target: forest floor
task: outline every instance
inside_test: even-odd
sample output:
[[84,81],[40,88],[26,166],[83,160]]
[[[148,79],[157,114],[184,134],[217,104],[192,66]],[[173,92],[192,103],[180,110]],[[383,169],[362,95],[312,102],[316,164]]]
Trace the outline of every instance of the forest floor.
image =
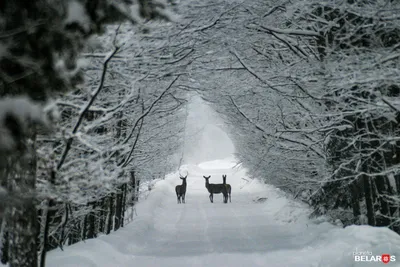
[[[62,251],[58,250],[49,252],[47,266],[78,266],[82,267],[91,266],[171,266],[175,267],[182,266],[261,266],[280,267],[291,266],[306,267],[382,266],[382,262],[355,262],[354,252],[365,252],[373,256],[388,254],[396,256],[397,262],[390,262],[387,266],[400,266],[400,237],[389,229],[365,226],[352,226],[344,228],[332,225],[322,217],[313,220],[309,219],[310,209],[305,204],[295,201],[276,188],[263,184],[256,180],[247,178],[244,169],[232,168],[235,164],[232,160],[216,160],[186,167],[189,173],[187,180],[186,204],[177,204],[174,187],[181,182],[178,173],[168,175],[166,179],[155,182],[153,188],[137,205],[135,218],[123,228],[107,236],[103,236],[67,247]],[[222,183],[222,174],[227,174],[227,181],[232,187],[232,203],[223,204],[221,194],[214,195],[214,204],[210,202],[202,175],[211,175],[210,183]]]

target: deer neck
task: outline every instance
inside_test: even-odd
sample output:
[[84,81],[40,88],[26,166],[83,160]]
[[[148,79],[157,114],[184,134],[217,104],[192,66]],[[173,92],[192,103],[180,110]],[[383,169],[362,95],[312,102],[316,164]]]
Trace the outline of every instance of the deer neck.
[[182,184],[182,186],[186,187],[186,183],[187,184],[185,179],[184,181],[183,179]]
[[226,184],[226,178],[223,178],[223,184]]

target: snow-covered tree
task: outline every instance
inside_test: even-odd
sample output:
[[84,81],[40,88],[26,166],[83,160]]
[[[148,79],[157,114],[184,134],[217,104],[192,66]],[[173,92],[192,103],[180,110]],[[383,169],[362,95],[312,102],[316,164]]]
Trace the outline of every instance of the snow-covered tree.
[[365,223],[389,226],[398,231],[399,213],[398,209],[397,138],[398,55],[399,27],[399,17],[395,14],[399,7],[398,1],[277,1],[243,3],[223,1],[213,7],[215,17],[209,17],[210,3],[192,6],[196,19],[182,31],[180,38],[192,41],[191,79],[183,86],[198,93],[218,111],[224,119],[235,144],[237,155],[252,175],[263,177],[269,182],[307,201],[316,207],[316,214],[325,213],[342,220],[345,225],[353,223]]
[[[8,1],[0,3],[0,110],[0,151],[1,215],[2,231],[0,236],[2,240],[1,258],[4,263],[9,262],[11,266],[37,266],[37,235],[39,231],[36,206],[37,194],[41,200],[44,195],[47,202],[42,214],[38,214],[43,218],[48,217],[49,208],[60,196],[53,188],[62,185],[72,177],[63,177],[62,169],[69,154],[73,154],[74,140],[83,138],[78,133],[84,119],[91,115],[90,108],[98,94],[103,88],[104,77],[97,80],[97,91],[86,92],[78,108],[78,120],[73,123],[74,129],[66,128],[62,136],[56,136],[54,141],[49,134],[48,140],[53,146],[53,150],[45,150],[47,146],[37,147],[37,137],[50,129],[54,120],[54,104],[44,105],[50,100],[77,87],[84,79],[84,66],[80,56],[93,35],[103,33],[105,25],[127,20],[134,24],[156,18],[167,18],[166,5],[157,1],[135,1],[125,0],[117,1],[101,0],[97,1],[77,0],[69,1],[36,1],[32,2]],[[105,77],[107,64],[120,48],[118,43],[101,66]],[[43,161],[47,171],[40,170],[36,173],[38,161]],[[36,157],[36,149],[50,152],[45,160],[40,153]],[[43,240],[47,239],[48,229],[44,226]],[[65,214],[62,226],[62,231],[68,218]],[[41,265],[44,266],[44,254],[42,249]],[[88,152],[85,157],[94,157]],[[81,95],[73,91],[69,94]],[[61,116],[69,116],[62,111]],[[40,178],[37,184],[37,174]]]

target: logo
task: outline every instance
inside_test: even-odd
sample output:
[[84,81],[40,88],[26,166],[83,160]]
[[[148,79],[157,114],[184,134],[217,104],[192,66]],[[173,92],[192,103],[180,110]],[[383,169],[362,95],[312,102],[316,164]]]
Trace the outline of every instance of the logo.
[[391,261],[391,257],[390,254],[382,254],[381,258],[383,263],[387,264],[388,263]]
[[369,251],[358,251],[357,248],[355,252],[353,252],[354,261],[357,262],[381,262],[385,264],[387,264],[391,262],[395,262],[396,260],[396,256],[388,254],[376,255]]

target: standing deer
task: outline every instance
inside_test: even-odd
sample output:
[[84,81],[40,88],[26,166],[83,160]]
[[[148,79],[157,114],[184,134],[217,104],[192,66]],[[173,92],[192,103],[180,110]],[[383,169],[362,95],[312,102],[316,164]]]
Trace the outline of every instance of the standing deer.
[[180,174],[180,179],[182,179],[182,185],[177,185],[175,189],[177,197],[177,201],[179,205],[181,203],[181,199],[182,197],[182,202],[185,203],[185,197],[187,185],[186,181],[187,175],[184,177],[183,178]]
[[224,184],[227,190],[227,193],[229,197],[229,201],[231,202],[231,186],[230,184],[226,184],[226,181],[227,175],[222,175],[223,180],[223,184]]
[[224,184],[211,184],[210,185],[209,180],[211,176],[205,177],[207,176],[203,176],[204,180],[205,178],[206,180],[205,186],[210,194],[209,197],[212,204],[213,202],[213,194],[217,194],[222,193],[223,195],[223,202],[226,203],[227,203],[228,197],[227,190]]

